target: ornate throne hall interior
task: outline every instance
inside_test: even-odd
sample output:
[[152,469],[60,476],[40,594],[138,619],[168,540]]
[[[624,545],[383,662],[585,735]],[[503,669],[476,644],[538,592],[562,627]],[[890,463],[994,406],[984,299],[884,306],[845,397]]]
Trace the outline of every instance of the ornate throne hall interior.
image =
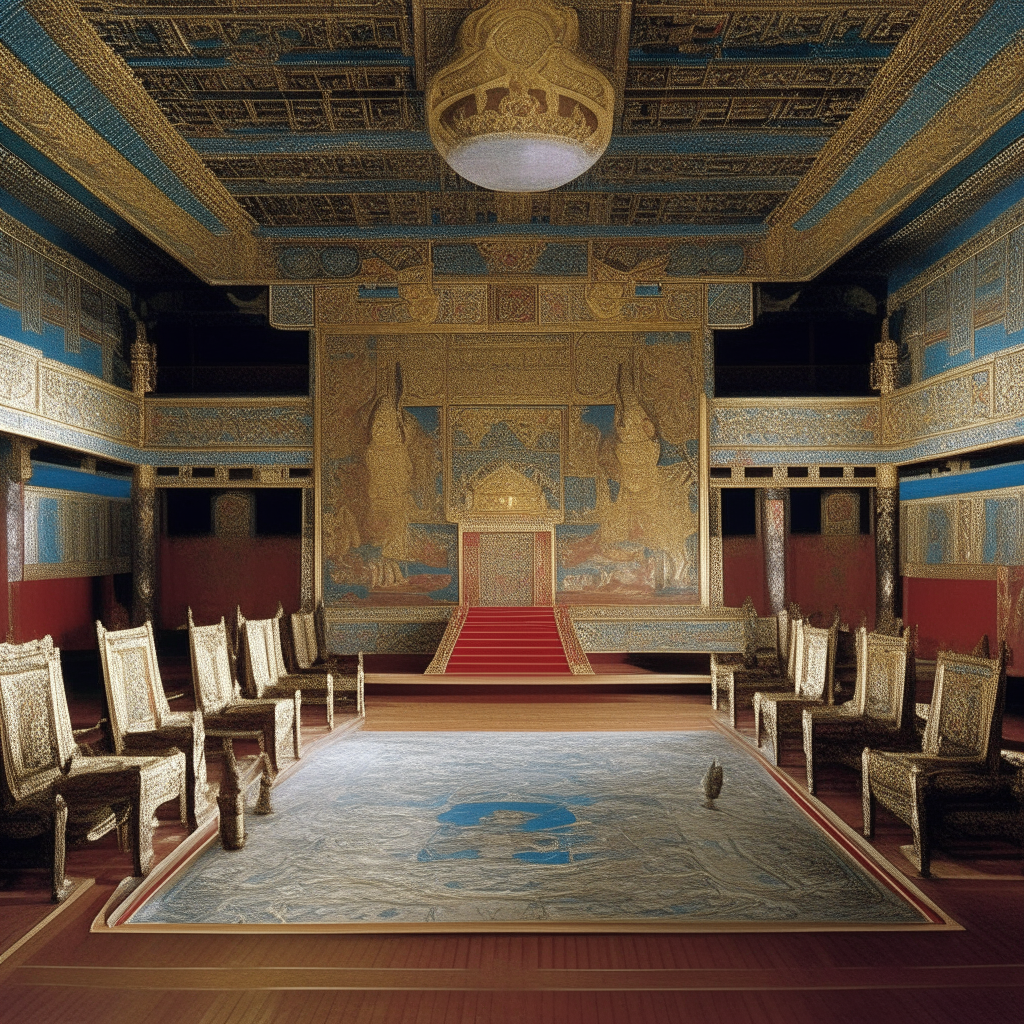
[[[0,21],[0,640],[0,1004],[4,1021],[388,1022],[1017,1021],[1024,974],[1024,8],[1019,0],[913,0],[900,4],[743,0],[389,0],[199,4],[175,0],[2,0]],[[450,751],[430,771],[478,770],[462,743],[600,746],[611,776],[666,769],[694,821],[726,822],[701,838],[711,867],[757,832],[796,900],[827,870],[787,843],[782,804],[851,877],[855,861],[922,915],[920,924],[864,923],[852,896],[826,921],[753,908],[690,925],[681,906],[584,918],[480,916],[470,928],[379,913],[374,926],[285,928],[273,907],[253,926],[139,925],[189,855],[266,870],[282,900],[298,875],[307,822],[294,794],[356,778],[347,751],[382,758],[430,733]],[[559,824],[549,852],[512,853],[530,877],[598,862]],[[322,847],[310,844],[339,879],[372,885],[363,845]],[[813,732],[843,700],[860,715],[835,765]],[[728,753],[716,798],[713,773],[657,754],[690,739]],[[609,884],[608,905],[643,891],[657,853],[647,847]],[[476,851],[443,849],[430,870],[471,870]],[[556,804],[496,803],[494,822],[516,821]],[[891,687],[894,722],[870,715],[876,679]],[[418,761],[394,760],[379,786],[404,785]],[[157,746],[131,746],[131,721],[147,720]],[[956,705],[954,682],[961,670],[985,678]],[[746,780],[775,794],[759,809]],[[558,821],[582,819],[582,796]]]

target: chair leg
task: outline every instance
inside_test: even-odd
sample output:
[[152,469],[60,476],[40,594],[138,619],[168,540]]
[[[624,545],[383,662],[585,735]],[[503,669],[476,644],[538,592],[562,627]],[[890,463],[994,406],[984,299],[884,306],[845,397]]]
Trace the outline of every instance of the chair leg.
[[140,776],[138,790],[133,797],[131,811],[128,819],[132,846],[134,873],[137,877],[144,877],[149,871],[152,865],[154,855],[152,839],[153,835],[153,820],[155,807],[144,806],[143,782]]
[[772,744],[774,765],[779,766],[781,758],[781,738],[782,732],[779,725],[778,716],[778,706],[770,701],[761,706],[761,713],[764,730]]
[[[240,783],[239,770],[233,749],[232,739],[225,737],[222,741],[224,776],[217,799],[220,811],[220,835],[223,848],[227,850],[236,850],[244,847],[246,838],[244,825],[245,795]],[[265,765],[269,763],[268,755],[262,751],[261,756]]]
[[869,764],[870,760],[870,748],[865,748],[862,753],[862,797],[863,835],[868,838],[872,838],[874,830],[874,799],[871,793]]
[[264,815],[272,813],[271,791],[274,778],[269,759],[266,754],[262,754],[262,770],[259,796],[254,810],[256,814]]
[[763,722],[762,715],[763,711],[759,693],[755,693],[753,699],[755,744],[759,749],[762,744],[762,734]]
[[730,676],[728,689],[729,695],[729,704],[730,726],[735,729],[737,721],[736,706],[736,691],[734,678]]
[[65,877],[66,854],[66,829],[68,817],[68,808],[64,799],[59,793],[54,796],[54,807],[52,845],[52,899],[54,903],[61,903],[69,894],[73,886]]
[[301,690],[296,689],[294,696],[293,749],[295,758],[300,760],[301,756]]
[[913,843],[916,865],[921,875],[925,877],[930,877],[930,845],[928,835],[924,788],[920,774],[914,770],[912,784],[914,789],[911,819],[911,826],[913,834]]
[[814,769],[813,762],[813,720],[809,711],[805,710],[802,716],[803,743],[806,765],[806,776],[808,793],[813,795],[815,791]]
[[326,713],[328,730],[332,731],[334,727],[334,700],[333,679],[329,674],[327,678],[326,701]]

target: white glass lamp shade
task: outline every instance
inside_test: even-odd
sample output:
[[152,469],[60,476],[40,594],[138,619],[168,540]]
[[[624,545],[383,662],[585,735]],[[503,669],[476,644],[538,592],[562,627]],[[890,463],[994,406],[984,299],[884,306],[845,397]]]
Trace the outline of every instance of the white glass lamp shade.
[[446,162],[461,176],[476,185],[500,192],[539,192],[557,188],[575,179],[592,167],[601,155],[601,151],[591,151],[571,140],[556,137],[499,135],[495,134],[466,139],[446,154]]

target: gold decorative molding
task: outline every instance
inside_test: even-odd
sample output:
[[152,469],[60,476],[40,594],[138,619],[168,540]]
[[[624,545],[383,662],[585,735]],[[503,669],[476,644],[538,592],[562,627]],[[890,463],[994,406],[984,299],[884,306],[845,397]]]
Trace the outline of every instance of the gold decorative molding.
[[965,564],[949,563],[932,565],[928,564],[913,563],[903,565],[900,570],[903,576],[914,578],[930,579],[969,580],[996,580],[999,566],[992,564]]

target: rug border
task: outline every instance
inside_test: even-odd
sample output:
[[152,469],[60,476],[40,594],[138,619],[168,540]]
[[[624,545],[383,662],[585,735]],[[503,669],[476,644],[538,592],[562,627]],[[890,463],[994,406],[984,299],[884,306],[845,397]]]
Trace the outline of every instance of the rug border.
[[[963,927],[950,917],[885,858],[818,799],[802,792],[741,735],[712,717],[712,728],[753,757],[794,803],[845,856],[888,886],[927,919],[916,923],[685,921],[652,921],[646,918],[591,922],[428,922],[232,924],[222,923],[132,923],[127,919],[152,897],[175,882],[182,872],[218,838],[217,817],[189,836],[154,869],[153,873],[126,894],[121,886],[111,895],[93,921],[89,932],[114,935],[126,932],[160,934],[449,934],[487,933],[612,934],[664,933],[672,934],[838,932],[923,931],[964,931]],[[505,733],[529,733],[535,730],[499,730]],[[302,764],[298,762],[286,775],[294,774]],[[685,734],[694,730],[658,730]]]

